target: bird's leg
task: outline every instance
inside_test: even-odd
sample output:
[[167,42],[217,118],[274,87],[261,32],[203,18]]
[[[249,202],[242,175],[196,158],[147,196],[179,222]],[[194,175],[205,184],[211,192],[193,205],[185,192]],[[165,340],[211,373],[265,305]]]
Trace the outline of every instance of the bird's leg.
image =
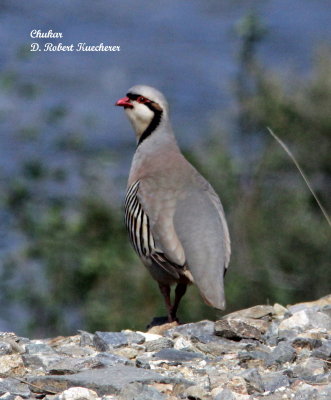
[[171,320],[173,321],[177,320],[176,317],[177,310],[181,299],[184,295],[186,291],[187,287],[187,284],[183,283],[178,283],[175,290],[175,300],[173,305],[171,309]]
[[159,283],[159,287],[162,294],[163,294],[167,309],[168,315],[168,321],[171,322],[173,321],[172,316],[172,308],[170,294],[170,285]]

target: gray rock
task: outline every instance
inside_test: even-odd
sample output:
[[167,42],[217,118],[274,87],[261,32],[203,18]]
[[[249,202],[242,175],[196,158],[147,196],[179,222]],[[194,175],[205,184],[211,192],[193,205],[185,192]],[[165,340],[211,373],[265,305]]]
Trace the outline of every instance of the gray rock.
[[80,338],[80,346],[84,347],[87,346],[94,346],[94,334],[90,333],[85,331],[79,330]]
[[96,358],[101,365],[103,367],[107,367],[119,365],[132,365],[132,361],[124,357],[116,355],[111,353],[105,352],[100,352],[102,353],[97,354]]
[[[275,392],[276,393],[271,393],[258,397],[258,400],[285,400],[283,399],[290,400],[291,398],[291,392],[290,392],[286,390],[285,391]],[[253,400],[253,399],[255,400],[255,398],[251,399]],[[250,398],[249,400],[251,400]]]
[[7,392],[1,396],[0,397],[1,400],[21,400],[22,398],[21,396],[17,396],[8,392]]
[[172,381],[172,378],[167,378],[153,371],[127,366],[118,365],[118,366],[100,369],[89,370],[70,375],[53,375],[32,377],[28,378],[28,382],[38,386],[45,391],[53,391],[58,392],[63,391],[73,386],[79,386],[95,390],[99,395],[110,394],[117,394],[127,385],[135,382],[144,383],[163,382],[167,383]]
[[216,395],[214,400],[235,400],[236,398],[232,391],[231,391],[228,389],[223,389],[221,392]]
[[291,305],[287,307],[288,310],[291,315],[292,313],[292,315],[298,312],[309,310],[316,312],[320,310],[320,308],[318,305],[312,306],[308,306],[307,304],[303,303],[298,303],[300,304]]
[[331,399],[331,384],[329,384],[319,391],[319,399],[317,400],[327,400]]
[[136,366],[139,368],[143,368],[148,369],[152,368],[150,366],[151,357],[147,356],[141,356],[136,358]]
[[129,344],[143,344],[145,341],[145,337],[142,335],[136,332],[130,331],[122,331],[126,337]]
[[158,339],[146,342],[145,344],[145,348],[147,352],[156,352],[162,350],[162,349],[171,348],[175,345],[174,344],[172,340],[168,338],[163,337]]
[[220,336],[212,335],[202,335],[200,336],[191,336],[190,339],[193,344],[200,344],[198,343],[209,345],[210,343],[213,347],[216,346],[222,347],[224,348],[226,352],[231,352],[232,350],[236,351],[241,350],[245,348],[244,342],[236,342],[232,340]]
[[296,348],[302,349],[303,348],[307,348],[310,350],[312,350],[321,346],[322,345],[322,341],[320,339],[306,338],[298,337],[291,341],[291,345]]
[[204,358],[204,356],[200,353],[191,352],[182,350],[170,349],[163,349],[153,355],[153,358],[159,360],[165,360],[170,361],[177,362],[181,363],[182,362],[190,361],[195,359]]
[[63,346],[57,346],[56,349],[56,353],[60,355],[74,357],[86,357],[91,356],[95,354],[95,349],[89,346],[84,346],[72,344],[70,345],[67,344]]
[[264,362],[268,362],[270,358],[270,353],[263,351],[257,350],[253,350],[255,351],[244,352],[240,352],[238,355],[239,360],[242,362],[244,362],[252,360],[260,360]]
[[261,376],[265,391],[268,391],[273,392],[277,389],[281,388],[282,387],[288,387],[290,384],[288,376],[283,374],[282,372],[275,372],[267,374]]
[[[169,329],[169,325],[146,333],[129,331],[88,333],[81,331],[79,335],[32,341],[12,334],[0,334],[0,373],[33,382],[37,387],[23,384],[18,380],[0,379],[0,400],[16,400],[46,396],[44,400],[77,400],[84,397],[90,400],[171,399],[235,400],[241,398],[272,400],[294,399],[299,400],[331,400],[331,372],[328,365],[331,360],[331,336],[325,328],[330,317],[331,295],[328,299],[306,304],[292,316],[288,316],[286,309],[280,309],[270,316],[271,309],[258,307],[234,314],[214,324],[210,321],[188,324]],[[53,395],[46,390],[51,390],[58,394]],[[311,327],[316,322],[322,324]]]
[[13,378],[0,378],[0,395],[3,395],[8,392],[9,393],[14,396],[20,396],[23,398],[30,398],[31,394],[28,384],[22,383],[18,380]]
[[331,361],[331,340],[329,340],[323,342],[322,346],[319,347],[312,352],[312,356],[318,358],[323,359],[329,361]]
[[305,382],[313,385],[316,384],[320,385],[329,383],[330,381],[331,383],[331,372],[326,372],[328,373],[317,374],[317,375],[301,377],[300,379],[304,380]]
[[96,392],[89,389],[84,388],[80,387],[72,387],[57,395],[52,399],[55,400],[97,400],[98,396]]
[[323,329],[327,330],[331,330],[331,318],[324,313],[311,309],[304,309],[300,311],[296,312],[289,318],[285,319],[280,323],[279,328],[281,330],[288,330],[295,329],[299,331],[303,331],[308,329],[315,328]]
[[271,322],[269,325],[267,330],[263,336],[264,341],[268,344],[268,345],[273,346],[277,345],[278,341],[277,342],[278,332],[278,326],[279,324],[275,322]]
[[73,374],[85,370],[105,366],[97,357],[95,358],[89,357],[91,358],[82,358],[76,357],[74,358],[64,357],[59,360],[52,361],[45,369],[47,373],[52,374]]
[[278,344],[279,342],[286,341],[290,342],[297,338],[297,331],[295,330],[280,330],[279,329],[278,334],[275,338],[275,344]]
[[208,343],[203,343],[197,342],[194,347],[196,350],[208,355],[215,356],[213,357],[221,356],[227,353],[236,353],[241,350],[243,349],[243,344],[225,339],[219,338],[221,340],[212,341]]
[[213,334],[205,334],[201,335],[192,335],[190,338],[193,343],[195,343],[199,342],[205,344],[213,342],[215,342],[223,340],[225,341],[226,339],[219,337]]
[[207,398],[208,398],[208,396],[207,392],[203,388],[198,385],[194,385],[189,387],[185,390],[184,395],[190,400],[203,400]]
[[230,319],[228,320],[222,320],[216,321],[215,326],[215,334],[219,336],[227,338],[233,340],[240,340],[244,338],[249,339],[253,339],[262,340],[262,332],[254,326],[242,321],[239,319]]
[[140,383],[136,382],[127,385],[121,390],[119,396],[119,400],[162,400],[166,397],[159,392],[159,391],[152,387],[148,387],[147,385]]
[[329,304],[321,308],[321,312],[325,314],[331,318],[331,304]]
[[34,354],[38,353],[47,354],[53,354],[55,353],[54,349],[50,346],[44,343],[30,343],[25,346],[25,350],[27,354]]
[[252,307],[234,312],[226,315],[222,318],[227,319],[247,318],[260,319],[264,317],[271,317],[275,312],[274,307],[269,305],[257,305]]
[[195,323],[191,323],[177,326],[177,327],[167,330],[164,335],[170,337],[176,337],[180,335],[188,337],[192,336],[211,335],[215,334],[214,333],[214,327],[215,323],[211,321],[207,320],[206,320]]
[[329,304],[327,305],[323,307],[322,307],[320,311],[325,314],[329,317],[331,318],[331,304]]
[[46,371],[49,366],[53,363],[60,362],[64,359],[62,356],[55,354],[57,353],[49,354],[38,353],[36,354],[26,354],[22,355],[23,362],[25,367],[27,367],[31,369],[42,369]]
[[120,332],[101,332],[97,331],[94,336],[93,342],[97,350],[102,351],[108,351],[113,348],[117,348],[122,347],[128,345],[128,341],[127,337],[124,333]]
[[[317,300],[308,302],[301,303],[289,306],[287,307],[291,310],[295,310],[294,309],[298,310],[307,309],[318,310],[326,306],[331,304],[331,294],[329,294]],[[295,311],[290,311],[293,312]]]
[[30,340],[26,338],[21,338],[16,336],[14,333],[0,332],[0,342],[9,344],[11,347],[12,352],[23,354],[25,350],[24,351],[23,345],[26,344],[30,343]]
[[326,368],[326,364],[323,360],[315,358],[308,358],[303,362],[299,363],[299,364],[294,366],[292,370],[295,377],[304,379],[308,377],[312,377],[316,375],[323,374]]
[[261,376],[259,372],[256,368],[251,368],[253,369],[248,369],[244,371],[241,375],[245,380],[247,384],[247,391],[249,394],[253,394],[257,392],[259,393],[263,393],[264,391],[264,385]]
[[285,342],[280,342],[275,348],[269,355],[268,359],[266,360],[266,364],[269,366],[275,364],[282,364],[288,362],[292,362],[296,357],[296,352],[293,347],[289,344]]
[[0,341],[0,357],[1,355],[12,354],[13,352],[12,346],[7,342],[1,341]]
[[294,396],[294,400],[317,400],[319,399],[318,394],[318,392],[316,388],[306,385],[305,386],[305,387],[299,389],[295,392]]

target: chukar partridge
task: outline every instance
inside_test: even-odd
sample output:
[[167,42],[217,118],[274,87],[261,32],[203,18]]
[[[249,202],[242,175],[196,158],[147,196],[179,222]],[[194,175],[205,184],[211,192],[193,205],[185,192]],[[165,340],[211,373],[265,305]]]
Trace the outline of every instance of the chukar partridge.
[[[168,103],[162,93],[150,86],[138,85],[129,89],[127,95],[116,102],[117,106],[123,107],[135,131],[137,142],[137,148],[132,162],[125,201],[125,221],[133,247],[153,277],[157,281],[166,303],[169,322],[176,320],[176,314],[180,300],[185,293],[188,284],[195,283],[206,303],[218,309],[225,309],[225,301],[223,279],[230,260],[230,239],[224,212],[219,198],[211,186],[183,156],[178,146],[170,123]],[[171,284],[177,284],[173,304],[170,297],[170,288]]]

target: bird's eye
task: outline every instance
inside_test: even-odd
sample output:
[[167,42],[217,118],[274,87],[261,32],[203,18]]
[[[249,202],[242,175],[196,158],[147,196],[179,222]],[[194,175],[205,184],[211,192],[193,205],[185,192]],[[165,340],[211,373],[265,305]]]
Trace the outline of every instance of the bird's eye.
[[145,98],[146,97],[140,96],[137,98],[137,101],[140,103],[145,103],[149,100]]

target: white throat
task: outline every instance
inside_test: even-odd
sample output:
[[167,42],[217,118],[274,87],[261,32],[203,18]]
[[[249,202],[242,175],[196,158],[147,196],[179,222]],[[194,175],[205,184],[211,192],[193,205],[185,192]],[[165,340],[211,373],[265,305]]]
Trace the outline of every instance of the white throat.
[[129,108],[125,110],[129,120],[131,123],[136,134],[137,139],[139,139],[142,134],[147,128],[151,122],[154,116],[154,112],[147,107],[145,105],[136,103],[134,108],[132,109]]

